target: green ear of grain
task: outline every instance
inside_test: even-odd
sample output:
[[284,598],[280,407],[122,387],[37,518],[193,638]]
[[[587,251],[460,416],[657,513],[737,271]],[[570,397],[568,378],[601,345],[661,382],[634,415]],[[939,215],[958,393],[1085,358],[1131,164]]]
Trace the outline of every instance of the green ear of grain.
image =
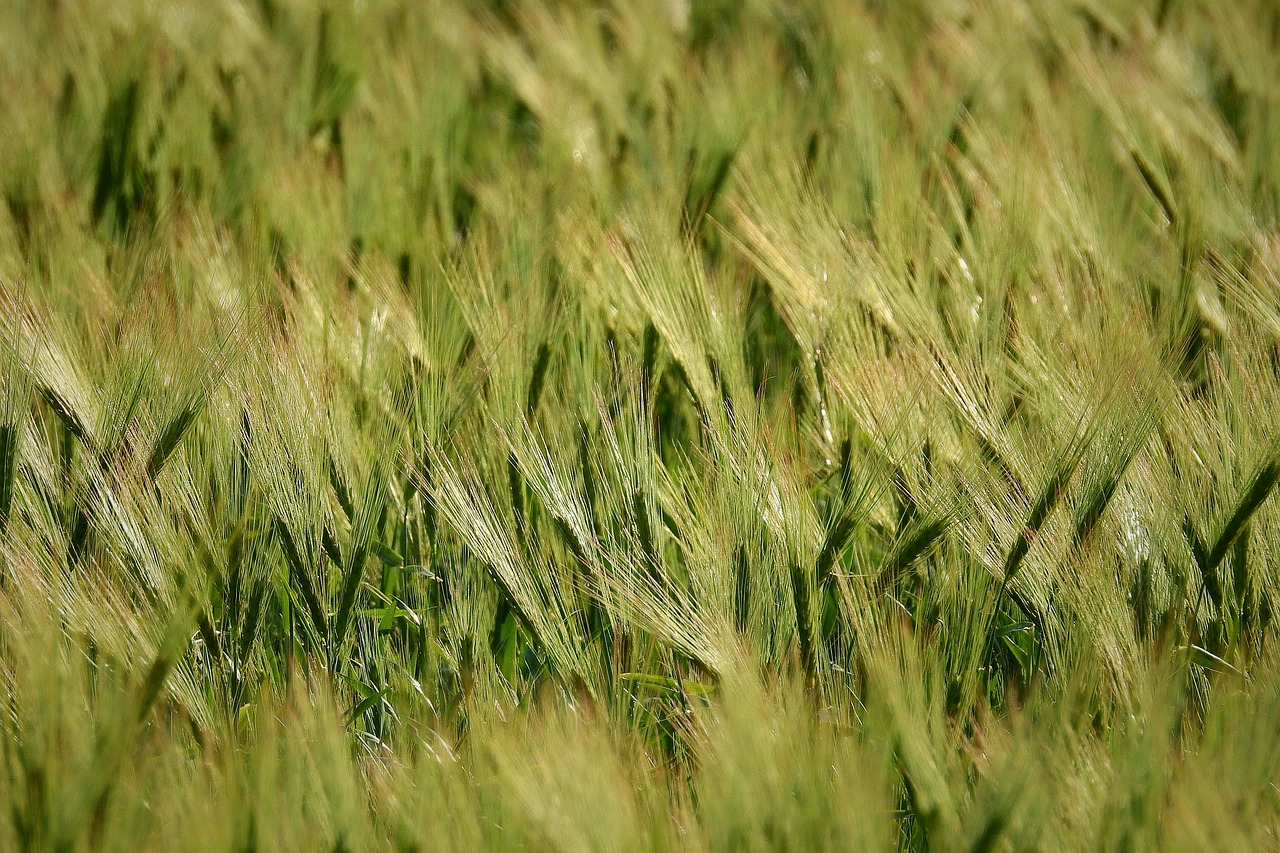
[[1104,481],[1093,486],[1085,497],[1076,516],[1072,538],[1073,548],[1078,549],[1088,541],[1100,521],[1103,514],[1118,488],[1123,476],[1123,470],[1118,470],[1110,473]]
[[[1216,608],[1221,610],[1225,603],[1225,592],[1220,574],[1220,568],[1227,555],[1248,526],[1249,522],[1269,497],[1280,477],[1280,459],[1273,459],[1263,464],[1250,479],[1249,484],[1232,513],[1211,546],[1200,536],[1189,516],[1184,517],[1182,529],[1190,547],[1205,590]],[[1240,585],[1246,584],[1243,565],[1247,552],[1241,556],[1241,565],[1237,569],[1241,574]],[[1236,589],[1236,595],[1241,598],[1245,593],[1244,589]]]
[[0,421],[0,537],[5,533],[12,505],[17,470],[20,429],[20,424],[12,420]]
[[370,551],[375,556],[386,566],[394,568],[404,566],[405,562],[405,558],[397,551],[382,542],[375,539],[370,544]]
[[1077,551],[1089,541],[1134,460],[1144,447],[1155,424],[1155,418],[1151,416],[1149,410],[1143,410],[1127,424],[1126,433],[1115,452],[1104,454],[1101,471],[1094,477],[1084,476],[1084,492],[1076,512],[1072,535],[1072,548]]
[[696,149],[690,153],[687,170],[688,176],[683,208],[684,214],[682,225],[686,238],[698,234],[711,209],[724,187],[729,177],[741,143],[735,143],[727,147],[704,155]]
[[805,573],[799,565],[792,565],[790,575],[796,622],[796,632],[801,661],[806,678],[812,684],[817,675],[816,670],[816,662],[813,646],[814,633],[812,616],[810,610],[810,593]]
[[141,371],[136,371],[125,379],[112,395],[105,400],[106,418],[99,431],[98,462],[105,469],[130,449],[131,430],[135,424],[139,409],[146,394],[147,376]]
[[150,714],[161,694],[169,677],[181,658],[187,646],[190,635],[190,623],[185,616],[175,618],[175,624],[171,625],[154,658],[137,690],[135,715],[138,722],[144,722]]
[[1254,515],[1267,500],[1280,478],[1280,457],[1268,461],[1258,469],[1250,480],[1249,485],[1232,514],[1223,527],[1207,555],[1207,564],[1211,567],[1216,567],[1222,562],[1236,540]]
[[73,436],[88,448],[93,449],[93,444],[84,420],[61,394],[48,384],[40,383],[37,389],[41,398],[64,426],[68,433]]
[[536,628],[530,616],[521,605],[510,585],[498,570],[486,563],[486,569],[490,577],[498,588],[501,603],[499,607],[505,606],[509,611],[517,619],[520,626],[527,634],[538,655],[545,657],[547,652],[547,643]]
[[1182,531],[1190,546],[1195,564],[1201,576],[1202,584],[1205,591],[1209,596],[1215,607],[1221,609],[1224,599],[1221,581],[1217,573],[1217,567],[1210,564],[1207,547],[1197,531],[1189,516],[1185,516],[1182,525]]
[[1078,441],[1057,465],[1041,490],[1032,506],[1016,540],[1006,557],[1003,566],[1002,588],[1010,582],[1018,571],[1030,548],[1054,509],[1061,500],[1066,487],[1080,462],[1083,441]]
[[1157,170],[1141,152],[1136,149],[1130,149],[1129,154],[1151,196],[1156,200],[1169,223],[1176,225],[1179,221],[1177,207],[1167,183]]
[[828,527],[815,564],[817,583],[820,588],[825,586],[837,558],[845,549],[857,528],[860,519],[857,513],[842,514]]
[[509,495],[518,533],[523,537],[526,529],[525,502],[525,480],[517,459],[514,453],[508,453],[507,475]]
[[936,517],[912,523],[898,540],[893,549],[886,558],[872,585],[873,594],[878,597],[896,585],[907,570],[941,538],[947,529],[949,521],[944,517]]
[[333,636],[333,652],[337,653],[346,637],[368,556],[375,541],[376,528],[385,508],[389,485],[387,465],[379,458],[374,463],[365,486],[364,496],[352,527],[352,539],[348,550],[338,607],[335,615]]
[[327,618],[311,577],[303,563],[295,542],[285,523],[277,517],[273,520],[275,530],[295,585],[303,598],[314,633],[322,642],[328,637]]
[[353,520],[355,512],[345,478],[339,469],[331,454],[330,454],[327,467],[329,479],[340,506],[349,522]]
[[340,549],[335,539],[330,525],[326,523],[322,531],[321,544],[322,551],[329,560],[336,566],[341,566],[344,564]]
[[144,154],[139,144],[137,127],[140,110],[140,81],[131,75],[121,85],[117,85],[111,94],[103,120],[98,150],[97,176],[92,197],[91,210],[95,225],[105,223],[117,234],[128,233],[136,214],[150,212],[154,202],[155,176],[143,161]]
[[537,409],[542,393],[550,362],[551,350],[549,344],[545,342],[539,346],[526,395],[526,410],[531,417]]
[[735,549],[734,564],[734,622],[736,630],[740,633],[745,633],[749,622],[751,603],[751,581],[745,548],[741,544]]
[[651,321],[647,319],[642,336],[642,348],[641,379],[643,387],[647,393],[651,393],[655,390],[655,371],[657,363],[658,348],[660,344],[660,336],[658,331]]
[[240,628],[237,645],[238,660],[242,668],[252,650],[256,639],[264,602],[267,590],[267,584],[265,579],[259,578],[254,584],[250,595],[248,607],[242,624]]
[[23,428],[29,406],[29,377],[16,352],[16,348],[5,342],[0,344],[0,377],[6,385],[0,393],[0,536],[4,535],[12,508],[19,463],[19,454]]
[[147,479],[155,480],[196,419],[203,405],[203,398],[189,402],[167,423],[155,442],[146,467]]
[[1027,518],[1003,564],[1003,573],[996,592],[995,605],[987,629],[988,655],[992,652],[997,642],[995,622],[999,615],[1002,600],[1008,595],[1035,626],[1036,636],[1043,636],[1044,625],[1040,613],[1011,585],[1032,545],[1053,511],[1061,500],[1066,487],[1080,463],[1090,430],[1085,430],[1076,437],[1059,460],[1028,513]]
[[1241,531],[1232,547],[1233,587],[1236,597],[1237,612],[1240,617],[1240,629],[1246,631],[1251,628],[1254,617],[1254,604],[1255,594],[1251,584],[1249,560],[1250,528],[1247,524]]
[[647,564],[646,568],[650,573],[657,572],[660,564],[649,515],[643,496],[640,491],[636,490],[632,493],[631,502],[632,517],[639,537],[641,548]]

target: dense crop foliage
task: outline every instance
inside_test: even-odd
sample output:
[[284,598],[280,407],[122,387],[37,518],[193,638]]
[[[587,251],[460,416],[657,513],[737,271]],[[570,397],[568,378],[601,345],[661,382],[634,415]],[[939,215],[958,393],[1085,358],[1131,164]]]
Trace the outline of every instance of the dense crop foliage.
[[0,842],[3,850],[872,849],[1264,849],[1280,841],[1280,306],[1280,8],[1268,0],[974,0],[535,2],[27,0],[0,9]]

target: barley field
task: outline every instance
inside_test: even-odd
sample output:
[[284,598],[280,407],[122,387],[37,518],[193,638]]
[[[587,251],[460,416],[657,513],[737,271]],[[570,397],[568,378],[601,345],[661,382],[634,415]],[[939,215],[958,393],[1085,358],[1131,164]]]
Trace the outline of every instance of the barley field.
[[1272,0],[485,0],[10,0],[0,16],[0,850],[29,851],[1280,850],[1280,138],[1280,7]]

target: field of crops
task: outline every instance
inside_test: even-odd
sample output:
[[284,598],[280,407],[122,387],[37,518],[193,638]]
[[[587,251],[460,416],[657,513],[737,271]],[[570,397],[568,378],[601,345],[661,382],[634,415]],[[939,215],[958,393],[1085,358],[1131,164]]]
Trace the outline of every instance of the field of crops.
[[144,850],[1259,850],[1280,848],[1280,186],[1280,8],[1271,0],[681,0],[526,2],[443,0],[16,0],[0,11],[0,850]]

